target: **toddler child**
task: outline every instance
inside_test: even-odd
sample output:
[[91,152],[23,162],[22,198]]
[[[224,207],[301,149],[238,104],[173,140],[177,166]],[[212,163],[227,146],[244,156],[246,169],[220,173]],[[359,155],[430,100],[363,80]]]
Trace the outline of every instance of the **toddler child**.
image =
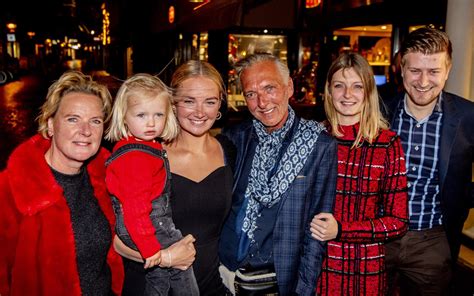
[[[140,252],[145,261],[145,268],[149,269],[146,274],[146,282],[145,295],[200,295],[192,268],[183,271],[171,268],[172,259],[168,247],[182,238],[181,232],[174,227],[170,204],[170,181],[171,175],[166,153],[158,139],[169,142],[178,135],[179,127],[171,106],[171,93],[160,79],[148,74],[136,74],[125,81],[119,90],[113,107],[111,124],[106,134],[106,139],[117,142],[110,157],[107,162],[106,177],[107,188],[112,196],[112,200],[116,217],[116,232],[120,239],[129,247]],[[162,262],[168,262],[164,267]]]

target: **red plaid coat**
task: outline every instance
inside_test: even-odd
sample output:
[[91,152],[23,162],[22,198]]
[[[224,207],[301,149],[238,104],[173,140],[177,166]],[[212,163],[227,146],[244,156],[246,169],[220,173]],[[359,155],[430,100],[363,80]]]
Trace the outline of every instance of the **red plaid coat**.
[[408,225],[406,168],[401,144],[399,139],[394,132],[384,129],[373,143],[364,142],[361,147],[350,149],[358,131],[358,124],[351,126],[343,126],[344,137],[338,138],[338,173],[334,216],[340,224],[340,232],[335,240],[328,242],[328,249],[323,264],[316,291],[318,295],[383,295],[386,289],[386,277],[384,267],[384,244],[387,240],[402,236],[407,230]]

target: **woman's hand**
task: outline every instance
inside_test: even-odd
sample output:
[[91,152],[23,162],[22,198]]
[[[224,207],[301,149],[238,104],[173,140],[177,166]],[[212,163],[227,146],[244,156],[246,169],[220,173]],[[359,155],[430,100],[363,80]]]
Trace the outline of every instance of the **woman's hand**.
[[328,213],[322,213],[315,215],[310,224],[310,229],[312,237],[320,241],[326,241],[331,240],[337,237],[338,231],[338,225],[337,221],[332,214]]
[[167,268],[171,267],[182,270],[187,270],[191,266],[195,259],[196,252],[194,246],[195,239],[190,233],[188,235],[172,245],[165,249],[162,249],[162,253],[160,267],[164,267]]

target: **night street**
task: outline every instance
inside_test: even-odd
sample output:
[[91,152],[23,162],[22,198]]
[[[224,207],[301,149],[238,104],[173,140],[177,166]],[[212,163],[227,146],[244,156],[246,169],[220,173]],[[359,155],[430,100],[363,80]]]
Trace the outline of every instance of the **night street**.
[[365,295],[396,296],[421,295],[474,296],[474,0],[57,0],[51,1],[19,0],[0,2],[0,246],[0,295],[109,295],[138,296],[152,293],[202,295]]
[[35,133],[37,126],[35,119],[38,113],[39,108],[43,102],[46,95],[48,82],[43,78],[39,76],[30,74],[22,77],[18,80],[9,83],[0,87],[0,132],[1,142],[0,147],[1,151],[0,160],[0,169],[4,168],[9,155],[14,148],[24,140]]

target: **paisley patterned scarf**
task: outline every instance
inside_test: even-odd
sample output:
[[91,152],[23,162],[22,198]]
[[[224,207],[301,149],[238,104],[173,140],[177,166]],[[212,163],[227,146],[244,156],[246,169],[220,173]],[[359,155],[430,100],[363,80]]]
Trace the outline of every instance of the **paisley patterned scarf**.
[[[257,227],[256,223],[261,207],[270,208],[279,202],[282,196],[288,189],[291,184],[303,167],[317,140],[313,133],[315,129],[323,130],[323,127],[316,123],[311,121],[300,120],[298,128],[291,142],[278,163],[276,163],[286,135],[294,123],[295,115],[294,111],[289,106],[289,115],[287,120],[282,128],[271,133],[267,133],[264,125],[257,120],[253,120],[253,125],[259,140],[254,156],[251,168],[248,185],[246,189],[245,196],[248,200],[248,204],[243,222],[242,229],[247,235],[251,242],[255,242],[254,233]],[[277,169],[273,175],[270,174],[274,169],[277,164]]]

